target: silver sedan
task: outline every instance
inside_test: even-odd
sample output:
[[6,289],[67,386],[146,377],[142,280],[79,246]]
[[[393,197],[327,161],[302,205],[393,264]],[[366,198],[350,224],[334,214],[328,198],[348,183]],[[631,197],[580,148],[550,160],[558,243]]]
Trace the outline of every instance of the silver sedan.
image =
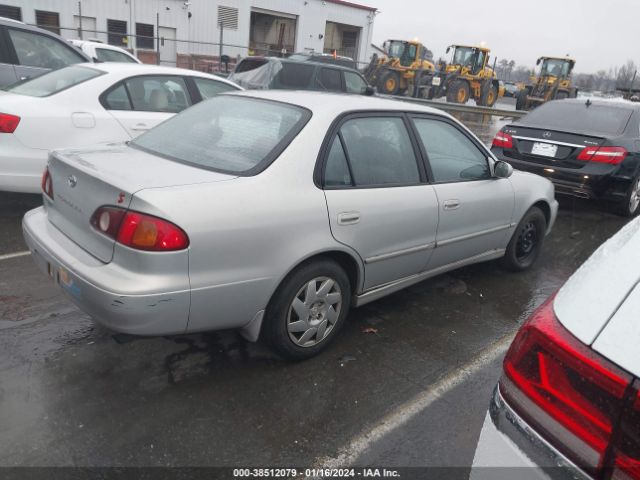
[[129,143],[52,153],[42,181],[44,206],[27,213],[23,222],[24,235],[36,262],[80,308],[111,329],[132,334],[159,335],[237,328],[250,340],[263,339],[285,357],[297,359],[313,356],[330,343],[342,326],[350,308],[360,306],[435,275],[472,263],[498,259],[510,270],[524,270],[536,262],[545,236],[554,224],[557,208],[552,183],[538,176],[513,171],[507,163],[496,161],[488,149],[466,128],[442,111],[397,101],[367,97],[309,92],[265,91],[223,95],[194,106]]

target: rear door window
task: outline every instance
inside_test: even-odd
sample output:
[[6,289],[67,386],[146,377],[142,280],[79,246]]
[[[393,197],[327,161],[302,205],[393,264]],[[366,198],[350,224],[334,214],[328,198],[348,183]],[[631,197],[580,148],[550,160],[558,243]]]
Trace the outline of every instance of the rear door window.
[[58,69],[72,64],[84,62],[84,58],[76,53],[73,49],[57,39],[44,35],[28,31],[20,30],[8,28],[9,35],[17,56],[19,64],[25,66],[45,68],[50,69]]
[[588,105],[584,102],[579,102],[563,100],[544,104],[532,111],[516,124],[522,126],[569,132],[602,135],[619,135],[623,133],[632,114],[633,110],[623,105],[614,105],[592,104]]
[[140,111],[161,112],[176,113],[181,111],[190,106],[191,102],[184,79],[178,76],[159,76],[152,75],[128,78],[125,82],[132,104],[133,110]]
[[[419,184],[421,180],[416,156],[409,135],[402,118],[398,117],[364,117],[347,120],[340,129],[339,136],[341,138],[353,183],[357,186],[365,187],[370,186],[394,186]],[[329,155],[330,164],[326,167],[331,173],[333,182],[342,183],[346,180],[344,168],[334,164],[339,163],[339,151],[334,154],[338,156],[334,161]]]
[[310,87],[315,67],[304,63],[283,62],[280,69],[276,75],[273,84],[274,88],[291,89],[307,89]]
[[109,110],[126,110],[124,111],[132,110],[132,106],[127,92],[125,87],[122,82],[120,85],[110,91],[104,98],[103,105]]

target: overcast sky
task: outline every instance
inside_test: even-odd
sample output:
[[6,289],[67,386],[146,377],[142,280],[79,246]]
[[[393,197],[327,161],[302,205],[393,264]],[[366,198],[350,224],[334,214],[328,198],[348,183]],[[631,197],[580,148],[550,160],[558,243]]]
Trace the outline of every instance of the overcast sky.
[[435,59],[444,54],[447,46],[453,43],[466,44],[478,44],[483,41],[491,49],[492,63],[494,54],[501,58],[514,59],[517,64],[533,67],[538,56],[561,56],[569,54],[576,59],[575,72],[588,73],[624,64],[629,58],[640,64],[640,0],[456,0],[367,0],[362,3],[378,8],[379,12],[375,19],[372,42],[380,46],[385,39],[393,38],[410,40],[416,37],[432,51]]

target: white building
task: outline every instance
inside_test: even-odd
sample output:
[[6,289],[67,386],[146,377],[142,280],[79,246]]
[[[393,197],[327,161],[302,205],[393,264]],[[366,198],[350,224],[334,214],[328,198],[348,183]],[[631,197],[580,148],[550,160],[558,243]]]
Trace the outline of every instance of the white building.
[[305,51],[328,52],[335,50],[340,54],[352,57],[360,62],[368,62],[376,8],[341,0],[82,0],[0,0],[0,16],[10,17],[53,30],[66,38],[93,38],[133,50],[144,61],[155,63],[157,50],[162,63],[184,65],[189,61],[215,62],[220,53],[221,23],[223,43],[222,53],[233,57],[251,54],[278,54]]

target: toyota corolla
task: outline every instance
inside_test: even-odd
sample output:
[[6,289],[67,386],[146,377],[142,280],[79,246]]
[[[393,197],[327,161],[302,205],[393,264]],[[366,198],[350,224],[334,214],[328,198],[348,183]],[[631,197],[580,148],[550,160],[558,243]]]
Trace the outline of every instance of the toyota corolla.
[[552,184],[539,176],[513,171],[507,163],[496,161],[488,149],[463,125],[439,110],[384,99],[310,92],[267,91],[225,94],[192,107],[128,143],[51,153],[42,181],[44,206],[27,213],[23,222],[24,235],[35,260],[82,310],[112,329],[133,334],[156,335],[239,328],[249,340],[263,339],[285,357],[299,359],[315,355],[337,335],[351,307],[363,305],[437,274],[477,262],[498,259],[510,270],[524,270],[534,263],[558,212]]

